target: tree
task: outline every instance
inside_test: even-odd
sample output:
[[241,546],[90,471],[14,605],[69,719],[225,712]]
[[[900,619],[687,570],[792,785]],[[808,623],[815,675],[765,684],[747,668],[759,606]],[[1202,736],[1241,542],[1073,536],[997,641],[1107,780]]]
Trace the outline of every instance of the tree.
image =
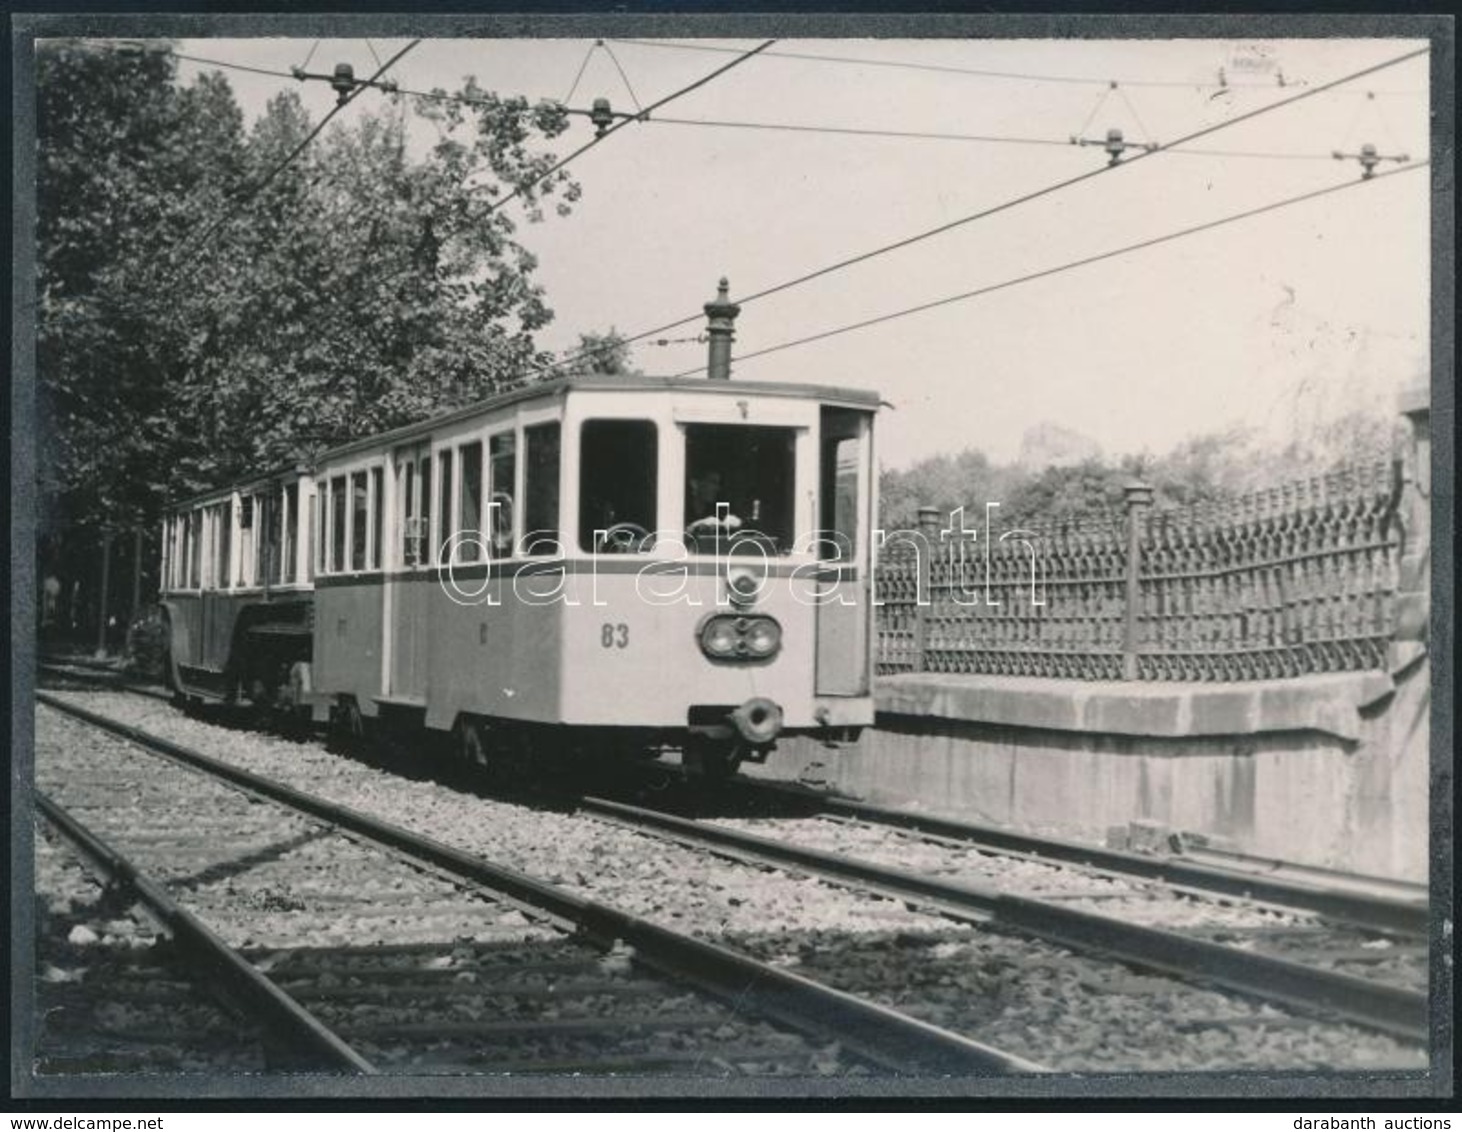
[[[83,42],[44,44],[38,54],[40,175],[38,365],[45,423],[44,482],[65,522],[152,522],[162,502],[300,457],[325,445],[405,423],[518,383],[540,355],[532,338],[553,316],[532,276],[536,261],[513,237],[519,219],[540,220],[550,200],[565,215],[580,191],[534,143],[561,133],[569,120],[561,109],[485,92],[470,78],[460,91],[417,101],[399,96],[350,127],[333,125],[281,169],[313,125],[294,89],[281,93],[247,135],[227,81],[213,73],[179,88],[166,47],[127,54]],[[411,113],[431,121],[439,136],[425,157],[408,152],[404,124]]]
[[145,48],[126,54],[65,41],[44,44],[37,52],[37,366],[41,420],[41,488],[58,518],[75,523],[133,523],[148,520],[165,486],[156,474],[157,430],[169,402],[169,376],[153,354],[166,330],[148,315],[144,298],[171,241],[170,232],[197,222],[222,200],[225,184],[238,173],[241,154],[240,117],[225,82],[211,75],[181,93],[173,87],[173,61],[165,51]]
[[609,375],[639,375],[642,371],[633,366],[630,346],[616,329],[611,327],[606,334],[580,333],[578,345],[568,356],[575,359],[574,368],[582,372]]

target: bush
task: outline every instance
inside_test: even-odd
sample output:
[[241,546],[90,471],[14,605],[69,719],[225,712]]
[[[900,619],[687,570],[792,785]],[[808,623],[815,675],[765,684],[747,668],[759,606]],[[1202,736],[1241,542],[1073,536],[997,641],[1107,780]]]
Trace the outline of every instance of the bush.
[[142,678],[164,682],[169,673],[169,657],[170,645],[167,621],[160,606],[152,606],[137,615],[128,626],[125,653],[125,663],[128,671]]

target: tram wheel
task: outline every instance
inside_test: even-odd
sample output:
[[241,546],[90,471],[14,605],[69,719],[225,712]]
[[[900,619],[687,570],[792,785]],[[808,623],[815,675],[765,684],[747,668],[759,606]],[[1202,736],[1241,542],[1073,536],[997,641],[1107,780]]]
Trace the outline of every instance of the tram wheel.
[[332,731],[336,742],[346,747],[358,746],[364,739],[364,721],[357,703],[353,697],[342,697],[332,712]]
[[484,771],[489,769],[490,764],[487,752],[486,738],[484,725],[480,721],[463,715],[458,721],[456,727],[456,753],[460,764],[470,771]]
[[715,740],[696,738],[686,744],[682,755],[686,771],[691,778],[705,785],[715,785],[726,781],[736,773],[741,760],[739,752],[732,746]]

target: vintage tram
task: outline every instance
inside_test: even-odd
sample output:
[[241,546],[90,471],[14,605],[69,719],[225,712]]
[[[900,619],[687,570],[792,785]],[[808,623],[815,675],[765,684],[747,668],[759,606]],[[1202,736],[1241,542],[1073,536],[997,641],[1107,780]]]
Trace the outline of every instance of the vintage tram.
[[190,700],[249,701],[304,712],[351,735],[377,723],[451,733],[462,757],[479,762],[570,745],[592,752],[682,752],[688,764],[715,775],[764,758],[780,737],[798,733],[841,738],[872,722],[871,676],[875,394],[851,389],[729,380],[590,375],[564,378],[500,395],[483,403],[327,451],[313,462],[187,501],[170,511],[165,524],[163,608],[170,628],[172,676],[179,694]]

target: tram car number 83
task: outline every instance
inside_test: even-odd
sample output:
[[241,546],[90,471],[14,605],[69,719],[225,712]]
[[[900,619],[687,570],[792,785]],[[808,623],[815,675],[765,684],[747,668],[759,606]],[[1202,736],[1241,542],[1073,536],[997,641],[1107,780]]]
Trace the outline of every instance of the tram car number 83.
[[450,732],[462,757],[487,764],[569,750],[592,757],[680,755],[690,769],[722,776],[744,760],[763,761],[781,738],[794,735],[846,740],[874,719],[871,691],[874,394],[853,389],[709,379],[595,376],[552,381],[326,452],[314,461],[208,493],[169,508],[163,536],[163,610],[168,626],[170,680],[185,702],[255,703],[359,734],[367,725]]

